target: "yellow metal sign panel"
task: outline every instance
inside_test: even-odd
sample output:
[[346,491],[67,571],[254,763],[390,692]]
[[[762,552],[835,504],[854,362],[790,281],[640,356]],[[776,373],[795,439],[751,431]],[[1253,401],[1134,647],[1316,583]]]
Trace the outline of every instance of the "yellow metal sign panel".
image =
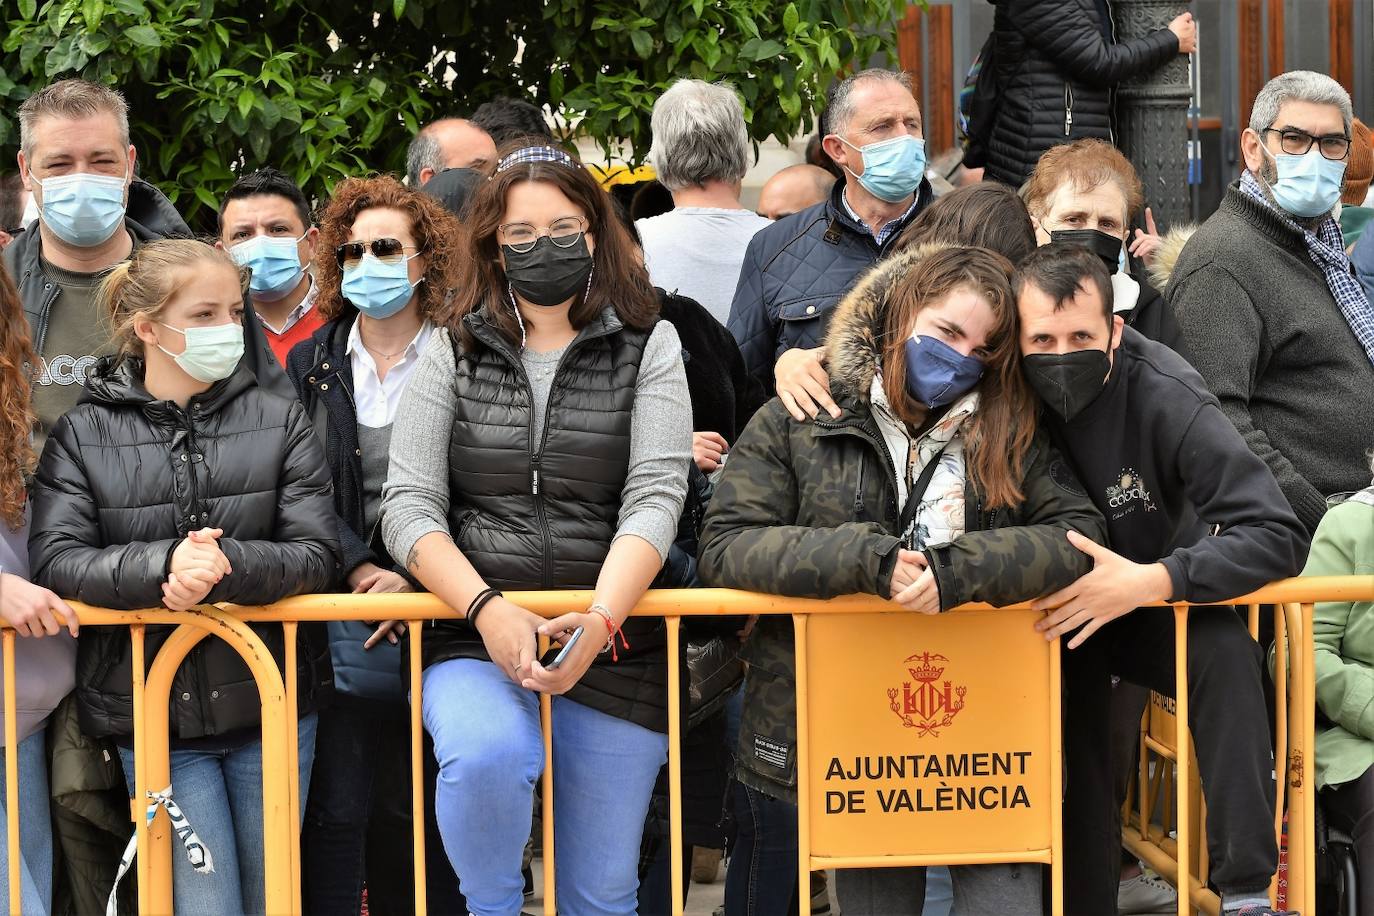
[[1007,861],[1015,861],[1015,851],[1050,850],[1053,830],[1050,741],[1059,737],[1051,711],[1051,645],[1031,628],[1040,615],[1030,611],[965,611],[932,617],[904,614],[813,616],[806,625],[808,684],[808,797],[812,857],[855,858],[1008,852]]

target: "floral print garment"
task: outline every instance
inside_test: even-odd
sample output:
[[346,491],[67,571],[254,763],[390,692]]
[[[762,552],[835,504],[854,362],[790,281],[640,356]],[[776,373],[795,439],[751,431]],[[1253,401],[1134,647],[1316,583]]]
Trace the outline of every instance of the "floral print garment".
[[966,470],[961,426],[978,410],[979,398],[977,391],[968,393],[955,402],[935,425],[918,438],[913,439],[907,434],[905,426],[890,412],[880,379],[875,377],[870,393],[875,417],[887,443],[890,456],[905,455],[906,468],[896,474],[900,482],[899,505],[904,505],[907,495],[930,461],[938,455],[939,464],[921,500],[912,527],[901,535],[912,550],[949,544],[965,532],[965,484]]

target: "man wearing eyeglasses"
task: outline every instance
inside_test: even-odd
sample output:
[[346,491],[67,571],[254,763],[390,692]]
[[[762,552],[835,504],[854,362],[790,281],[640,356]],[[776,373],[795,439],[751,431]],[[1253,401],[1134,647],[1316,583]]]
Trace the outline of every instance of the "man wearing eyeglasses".
[[1368,455],[1374,432],[1374,309],[1352,272],[1335,214],[1349,151],[1352,110],[1349,94],[1328,75],[1296,70],[1274,78],[1259,93],[1241,143],[1246,170],[1228,189],[1219,210],[1198,230],[1181,253],[1169,284],[1169,297],[1195,365],[1253,451],[1267,463],[1299,519],[1314,531],[1332,494],[1357,490],[1368,484]]

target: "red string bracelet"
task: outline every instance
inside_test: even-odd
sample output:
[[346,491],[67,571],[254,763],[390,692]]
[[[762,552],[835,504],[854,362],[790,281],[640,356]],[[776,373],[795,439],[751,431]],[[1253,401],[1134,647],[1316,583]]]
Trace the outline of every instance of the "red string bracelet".
[[620,625],[616,621],[609,609],[602,604],[596,603],[588,608],[588,612],[600,616],[604,621],[608,629],[607,645],[600,650],[603,655],[607,650],[611,651],[613,663],[618,661],[618,652],[615,642],[618,635],[623,646],[627,651],[631,648]]

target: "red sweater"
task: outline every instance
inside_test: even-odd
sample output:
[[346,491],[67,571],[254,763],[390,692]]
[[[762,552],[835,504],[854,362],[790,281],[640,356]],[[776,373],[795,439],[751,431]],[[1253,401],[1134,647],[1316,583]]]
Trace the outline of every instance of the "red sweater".
[[295,344],[308,338],[325,323],[317,308],[313,307],[283,334],[277,334],[264,323],[262,329],[273,352],[280,364],[285,367],[288,353]]

